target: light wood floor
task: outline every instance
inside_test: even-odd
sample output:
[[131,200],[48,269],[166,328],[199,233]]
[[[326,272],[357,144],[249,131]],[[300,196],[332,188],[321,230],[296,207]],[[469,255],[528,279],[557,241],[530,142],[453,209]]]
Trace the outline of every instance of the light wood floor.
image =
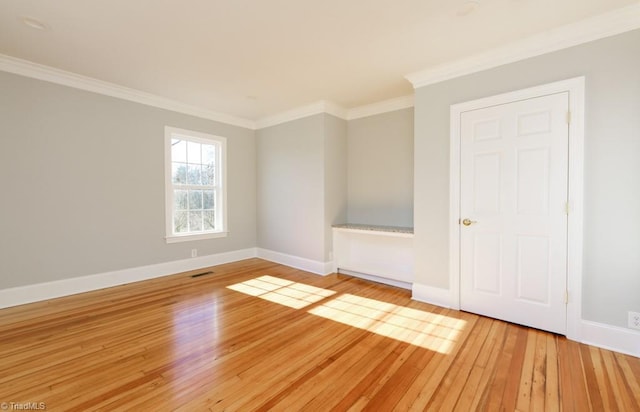
[[221,410],[280,410],[289,411],[362,410],[385,411],[395,410],[584,411],[640,411],[640,359],[572,342],[555,335],[457,311],[448,310],[410,300],[410,292],[341,275],[322,277],[256,259],[211,268],[216,273],[196,278],[183,274],[0,311],[0,402],[44,402],[48,410],[83,411],[91,410],[192,411]]

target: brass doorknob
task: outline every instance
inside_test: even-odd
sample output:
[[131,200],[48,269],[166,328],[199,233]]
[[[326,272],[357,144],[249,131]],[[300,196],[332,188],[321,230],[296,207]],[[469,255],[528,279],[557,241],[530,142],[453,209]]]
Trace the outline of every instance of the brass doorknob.
[[470,220],[469,218],[464,218],[466,219],[462,220],[462,224],[466,226],[470,226],[472,224],[477,223],[477,221]]

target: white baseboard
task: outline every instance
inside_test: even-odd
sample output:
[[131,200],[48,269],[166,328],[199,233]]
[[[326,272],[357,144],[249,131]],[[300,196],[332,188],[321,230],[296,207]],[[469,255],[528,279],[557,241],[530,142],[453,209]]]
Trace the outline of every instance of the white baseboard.
[[333,262],[322,262],[282,253],[260,248],[257,248],[257,257],[263,259],[288,266],[324,276],[333,272]]
[[[5,289],[0,290],[0,309],[40,301],[101,289],[178,273],[257,257],[317,274],[324,275],[332,273],[333,262],[321,262],[259,248],[249,248],[241,250],[121,270]],[[640,332],[629,329],[582,320],[579,342],[634,356],[640,358]],[[447,308],[451,307],[451,295],[449,290],[416,283],[412,285],[402,282],[392,283],[378,277],[352,273],[348,271],[342,272],[374,281],[412,289],[412,299]]]
[[582,343],[626,354],[640,358],[640,332],[620,327],[589,321],[583,320],[581,326],[581,341]]
[[365,274],[360,272],[344,269],[339,269],[339,273],[361,278],[375,282],[389,285],[410,290],[411,290],[411,283],[405,282],[400,281],[368,274]]
[[412,288],[412,299],[423,302],[447,308],[451,308],[451,293],[449,289],[439,288],[421,284],[413,283]]
[[[585,320],[581,320],[579,334],[571,339],[582,343],[633,356],[640,357],[640,332],[629,329]],[[448,289],[437,288],[425,285],[414,283],[412,289],[412,299],[424,302],[447,308],[451,308],[451,295]]]
[[333,261],[329,261],[324,263],[324,270],[323,275],[325,275],[338,272],[337,271],[337,268],[335,268],[335,262]]
[[[584,320],[580,320],[580,332],[573,340],[586,344],[626,354],[640,358],[640,332],[630,329]],[[437,288],[425,285],[414,283],[412,290],[412,299],[424,302],[447,308],[451,308],[451,295],[448,289]]]
[[97,274],[5,289],[0,290],[0,308],[4,308],[76,294],[125,284],[169,275],[187,271],[256,257],[256,248],[250,248],[241,250],[211,255],[132,268]]

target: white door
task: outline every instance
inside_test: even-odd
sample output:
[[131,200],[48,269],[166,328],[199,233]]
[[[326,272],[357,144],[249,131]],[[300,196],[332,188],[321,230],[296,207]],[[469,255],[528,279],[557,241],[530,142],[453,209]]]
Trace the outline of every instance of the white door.
[[562,334],[566,331],[567,225],[568,163],[568,126],[569,92],[564,92],[465,112],[460,115],[461,168],[460,173],[460,306],[463,310]]

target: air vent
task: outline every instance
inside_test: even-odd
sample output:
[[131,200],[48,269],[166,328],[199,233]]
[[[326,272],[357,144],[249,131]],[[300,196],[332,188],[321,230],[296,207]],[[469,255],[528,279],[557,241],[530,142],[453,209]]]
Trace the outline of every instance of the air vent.
[[196,274],[191,275],[191,278],[196,278],[201,277],[207,275],[214,274],[214,272],[212,271],[206,271],[208,272],[204,272]]

